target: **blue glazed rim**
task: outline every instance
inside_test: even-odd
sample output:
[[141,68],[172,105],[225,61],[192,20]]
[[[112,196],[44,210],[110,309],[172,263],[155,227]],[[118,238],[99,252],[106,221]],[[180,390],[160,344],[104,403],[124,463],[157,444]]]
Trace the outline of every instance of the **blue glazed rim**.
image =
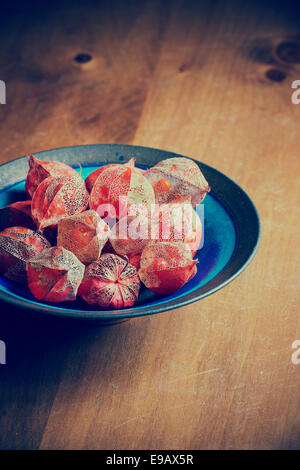
[[[14,294],[6,293],[0,289],[0,300],[17,307],[57,317],[110,321],[122,320],[155,314],[185,306],[206,297],[223,288],[237,277],[251,262],[257,250],[260,238],[260,222],[257,210],[251,199],[241,187],[227,176],[210,166],[193,159],[192,160],[198,165],[213,189],[210,194],[228,211],[234,225],[236,233],[236,244],[230,259],[220,272],[208,282],[200,287],[188,292],[179,298],[166,300],[163,297],[157,305],[141,305],[123,310],[102,311],[92,310],[74,310],[60,306],[41,304]],[[169,151],[146,147],[129,145],[107,144],[95,144],[60,148],[34,153],[40,160],[53,160],[62,161],[73,166],[80,163],[84,166],[90,165],[123,162],[134,156],[137,166],[147,167],[152,166],[163,159],[183,156]],[[28,168],[27,157],[21,157],[0,165],[0,190],[7,189],[12,185],[25,179]]]

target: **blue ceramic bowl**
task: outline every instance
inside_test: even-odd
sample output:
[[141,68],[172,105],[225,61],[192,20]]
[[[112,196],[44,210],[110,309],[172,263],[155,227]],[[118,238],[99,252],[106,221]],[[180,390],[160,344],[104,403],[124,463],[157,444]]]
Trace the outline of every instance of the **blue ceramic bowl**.
[[[260,230],[259,218],[255,206],[247,195],[239,186],[226,176],[210,166],[195,161],[203,172],[212,189],[197,210],[201,217],[204,225],[204,237],[202,244],[195,257],[199,260],[198,271],[195,277],[182,288],[170,296],[161,297],[143,287],[138,301],[134,307],[120,310],[94,310],[81,299],[75,301],[58,304],[39,302],[34,298],[28,288],[17,284],[0,277],[0,299],[16,306],[56,316],[102,321],[113,321],[154,314],[184,306],[201,299],[224,287],[242,272],[253,258],[259,242]],[[141,168],[149,168],[164,159],[179,156],[170,152],[150,148],[122,145],[84,145],[50,150],[34,154],[41,160],[62,161],[76,168],[81,165],[83,178],[103,164],[125,162],[132,157],[136,157],[136,165]],[[24,187],[28,166],[27,157],[22,157],[0,166],[0,208],[18,200],[26,199]]]

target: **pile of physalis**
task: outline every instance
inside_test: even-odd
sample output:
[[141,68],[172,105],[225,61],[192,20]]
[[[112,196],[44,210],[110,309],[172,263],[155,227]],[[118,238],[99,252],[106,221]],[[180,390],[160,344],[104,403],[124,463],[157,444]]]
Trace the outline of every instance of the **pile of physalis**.
[[0,272],[7,278],[16,282],[27,283],[36,300],[50,302],[74,301],[78,296],[97,309],[119,309],[132,306],[138,299],[141,283],[152,291],[160,295],[169,295],[179,289],[197,273],[197,260],[193,259],[201,240],[202,228],[200,219],[194,208],[201,202],[210,189],[198,166],[193,160],[181,157],[167,159],[146,170],[136,169],[133,158],[127,164],[108,164],[92,172],[84,181],[78,172],[64,163],[42,161],[30,155],[28,173],[25,185],[28,200],[16,202],[0,210]]

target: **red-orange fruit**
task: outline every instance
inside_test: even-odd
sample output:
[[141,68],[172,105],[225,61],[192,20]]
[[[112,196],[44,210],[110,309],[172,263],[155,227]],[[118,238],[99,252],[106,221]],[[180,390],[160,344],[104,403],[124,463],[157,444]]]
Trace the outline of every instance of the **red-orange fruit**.
[[189,247],[182,242],[150,242],[145,248],[142,253],[140,263],[140,268],[138,273],[141,280],[147,288],[156,293],[162,295],[170,295],[179,289],[191,279],[196,274],[197,270],[196,264],[198,261],[192,259],[192,253]]
[[128,254],[128,262],[138,270],[140,267],[141,254]]
[[26,282],[26,262],[27,262],[35,257],[44,250],[50,247],[50,243],[40,234],[30,229],[23,227],[9,227],[0,233],[0,272],[7,278],[17,282]]
[[203,199],[210,188],[205,178],[197,164],[193,160],[183,157],[174,157],[160,162],[150,169],[145,172],[145,176],[151,183],[154,189],[156,200],[158,204],[171,203],[190,202],[195,208]]
[[84,273],[84,266],[73,253],[61,247],[52,247],[45,250],[39,255],[28,262],[27,267],[28,286],[34,296],[39,300],[50,302],[62,302],[75,300],[78,288],[82,280]]
[[1,231],[8,227],[19,226],[29,228],[35,231],[36,226],[31,216],[31,201],[27,200],[28,201],[20,201],[10,204],[10,205],[0,209],[0,229]]
[[68,250],[73,252],[82,263],[89,264],[100,257],[102,250],[108,239],[110,230],[108,226],[99,216],[94,210],[89,210],[78,214],[61,219],[58,223],[58,230],[57,245],[63,247]]
[[99,260],[92,263],[86,268],[84,278],[78,290],[78,295],[84,299],[89,305],[106,309],[120,309],[133,306],[139,296],[140,282],[136,268],[128,263],[128,261],[114,254],[103,254]]
[[89,195],[84,182],[78,174],[72,177],[64,176],[55,177],[51,176],[43,180],[38,187],[33,195],[31,211],[33,218],[40,232],[49,226],[56,226],[59,220],[65,217],[74,215],[82,212],[87,208],[88,204]]
[[106,167],[99,175],[91,191],[89,204],[90,208],[98,212],[102,205],[111,205],[115,212],[116,218],[120,218],[126,214],[130,206],[135,205],[142,205],[150,209],[151,205],[155,203],[155,198],[153,188],[141,172],[132,166],[120,165]]
[[170,191],[172,186],[170,181],[166,178],[161,178],[155,183],[154,188],[155,193]]
[[31,198],[40,183],[45,179],[50,176],[74,176],[78,174],[73,168],[66,164],[61,162],[39,160],[32,155],[28,157],[29,169],[26,180],[25,184],[25,188],[27,195]]

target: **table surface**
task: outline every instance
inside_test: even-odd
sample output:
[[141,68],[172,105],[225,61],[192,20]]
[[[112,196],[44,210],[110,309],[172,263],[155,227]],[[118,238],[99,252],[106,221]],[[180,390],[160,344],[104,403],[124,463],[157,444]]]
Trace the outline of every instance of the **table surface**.
[[[1,305],[0,336],[7,346],[7,365],[0,365],[0,443],[5,449],[300,449],[300,366],[291,362],[293,341],[300,339],[299,264],[299,129],[300,107],[291,102],[291,81],[300,79],[299,30],[299,12],[293,2],[255,2],[119,1],[96,3],[81,0],[77,2],[39,3],[33,8],[23,3],[21,14],[7,2],[0,20],[0,78],[7,83],[7,104],[0,106],[1,162],[49,148],[89,143],[125,143],[162,148],[196,158],[227,174],[246,190],[258,208],[262,223],[262,240],[257,255],[245,272],[227,287],[206,299],[177,310],[108,327],[45,319]],[[92,60],[83,61],[79,54],[89,54]]]

